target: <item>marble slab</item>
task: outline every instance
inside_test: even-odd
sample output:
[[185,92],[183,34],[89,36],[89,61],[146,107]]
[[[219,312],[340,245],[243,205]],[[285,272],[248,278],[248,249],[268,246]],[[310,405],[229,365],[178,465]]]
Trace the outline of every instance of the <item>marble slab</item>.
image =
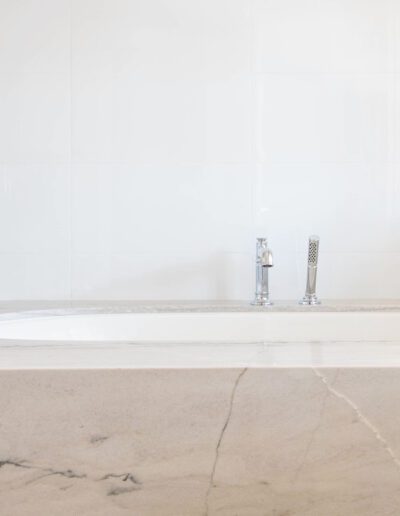
[[200,312],[262,312],[266,311],[291,312],[332,312],[361,311],[400,312],[400,299],[371,299],[369,300],[323,300],[320,305],[312,306],[299,305],[297,300],[277,300],[272,306],[264,307],[250,305],[250,300],[236,301],[200,301],[196,300],[190,301],[181,301],[173,300],[169,301],[117,300],[92,301],[62,300],[58,301],[54,300],[47,301],[39,300],[25,301],[0,301],[0,320],[6,320],[18,318],[48,315],[72,315],[102,313],[149,313]]
[[327,369],[304,368],[258,369],[244,368],[183,370],[1,371],[0,379],[0,514],[6,516],[114,516],[124,515],[147,516],[392,516],[400,514],[400,368]]

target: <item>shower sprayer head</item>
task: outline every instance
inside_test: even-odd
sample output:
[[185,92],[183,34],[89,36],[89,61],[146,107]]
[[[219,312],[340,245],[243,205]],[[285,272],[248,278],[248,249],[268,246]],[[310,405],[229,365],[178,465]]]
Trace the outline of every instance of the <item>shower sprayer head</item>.
[[309,237],[308,255],[308,264],[310,265],[317,266],[318,262],[319,239],[319,237],[315,235],[313,235]]

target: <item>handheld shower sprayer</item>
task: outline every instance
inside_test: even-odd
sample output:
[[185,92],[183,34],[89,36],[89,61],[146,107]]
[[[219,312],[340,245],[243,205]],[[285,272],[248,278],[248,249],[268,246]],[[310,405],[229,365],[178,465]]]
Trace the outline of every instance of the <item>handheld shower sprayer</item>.
[[305,295],[299,303],[303,305],[315,305],[320,303],[316,295],[316,283],[318,263],[319,241],[319,237],[315,235],[309,236],[308,249],[308,257],[307,278],[306,291]]

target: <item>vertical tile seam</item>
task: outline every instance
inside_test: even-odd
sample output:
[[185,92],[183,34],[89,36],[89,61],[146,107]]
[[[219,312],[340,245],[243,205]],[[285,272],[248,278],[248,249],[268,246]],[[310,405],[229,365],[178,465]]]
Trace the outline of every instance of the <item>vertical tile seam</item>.
[[395,9],[396,0],[392,0],[390,4],[391,14],[391,20],[392,40],[391,49],[392,53],[391,74],[392,75],[390,83],[392,98],[392,102],[387,104],[388,116],[388,132],[391,136],[390,141],[389,153],[387,161],[386,178],[386,205],[385,210],[387,226],[391,231],[398,220],[399,212],[396,207],[399,185],[398,170],[398,161],[399,157],[397,140],[398,136],[398,121],[399,111],[398,86],[398,70],[397,66],[398,50],[397,52],[399,22],[396,7]]
[[68,186],[68,216],[69,222],[68,227],[69,231],[68,240],[68,295],[70,301],[72,298],[72,245],[73,241],[72,228],[72,142],[73,110],[72,87],[72,7],[72,0],[69,0],[69,98],[69,153],[68,176],[69,181]]

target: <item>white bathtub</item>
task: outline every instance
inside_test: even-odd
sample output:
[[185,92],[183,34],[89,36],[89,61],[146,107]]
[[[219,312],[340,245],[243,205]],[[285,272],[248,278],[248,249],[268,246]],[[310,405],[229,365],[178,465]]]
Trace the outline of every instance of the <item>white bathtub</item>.
[[400,338],[400,313],[348,313],[323,313],[303,312],[299,313],[255,312],[249,313],[149,313],[71,315],[27,318],[0,322],[0,339],[47,341],[81,341],[180,342],[229,341],[242,342],[258,341],[279,342],[342,341],[393,341]]
[[261,312],[233,313],[133,313],[47,316],[38,314],[32,316],[0,321],[0,368],[140,368],[257,367],[388,367],[400,366],[400,312]]

